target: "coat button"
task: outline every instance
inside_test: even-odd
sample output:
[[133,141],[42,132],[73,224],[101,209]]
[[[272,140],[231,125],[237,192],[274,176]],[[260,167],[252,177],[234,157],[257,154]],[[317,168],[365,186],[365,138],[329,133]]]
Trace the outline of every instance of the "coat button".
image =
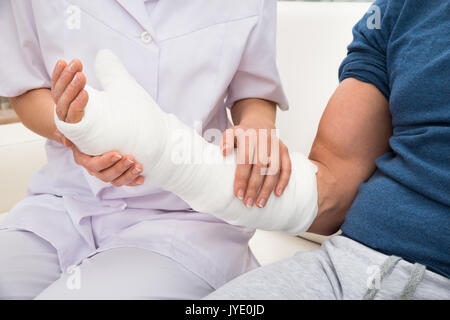
[[144,31],[141,35],[140,37],[142,42],[145,44],[147,44],[151,43],[153,39],[152,38],[151,34],[147,31]]

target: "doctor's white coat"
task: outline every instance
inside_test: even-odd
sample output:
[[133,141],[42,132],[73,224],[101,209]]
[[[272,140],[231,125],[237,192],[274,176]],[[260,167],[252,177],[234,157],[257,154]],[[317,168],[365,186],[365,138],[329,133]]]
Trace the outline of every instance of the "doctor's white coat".
[[[276,0],[44,0],[1,0],[0,6],[0,95],[10,97],[17,96],[31,89],[50,87],[52,70],[57,60],[78,58],[82,61],[89,86],[100,88],[92,67],[98,49],[109,48],[120,57],[130,72],[166,112],[174,113],[179,119],[201,132],[213,128],[223,131],[230,125],[227,119],[226,109],[242,98],[260,98],[276,102],[283,109],[287,109],[287,102],[281,87],[275,60]],[[62,270],[98,252],[119,247],[135,247],[144,248],[171,257],[215,287],[258,265],[247,245],[253,230],[232,226],[205,213],[194,212],[187,204],[173,194],[146,186],[118,188],[92,177],[81,167],[75,164],[70,150],[52,141],[47,141],[48,164],[33,176],[29,186],[29,196],[15,206],[1,224],[0,228],[18,228],[32,231],[47,240],[57,249]]]

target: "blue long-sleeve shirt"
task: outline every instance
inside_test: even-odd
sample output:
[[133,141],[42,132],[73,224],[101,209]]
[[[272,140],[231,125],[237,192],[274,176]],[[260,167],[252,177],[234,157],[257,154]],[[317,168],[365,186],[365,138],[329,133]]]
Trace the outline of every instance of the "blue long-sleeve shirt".
[[[361,184],[356,199],[348,212],[342,230],[344,235],[386,254],[399,256],[409,261],[424,264],[428,269],[450,278],[450,0],[379,0],[374,3],[376,7],[364,16],[353,29],[354,39],[348,48],[348,53],[339,70],[340,81],[350,77],[375,85],[388,100],[392,117],[393,135],[389,140],[391,151],[378,158],[376,162],[376,171],[368,181]],[[378,11],[381,17],[377,21]]]

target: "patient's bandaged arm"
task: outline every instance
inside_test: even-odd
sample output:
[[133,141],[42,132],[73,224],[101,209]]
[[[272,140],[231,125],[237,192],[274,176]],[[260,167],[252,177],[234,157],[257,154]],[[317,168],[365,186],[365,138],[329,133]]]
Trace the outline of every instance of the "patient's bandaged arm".
[[[301,153],[290,153],[292,164],[292,173],[289,183],[281,197],[271,196],[264,208],[253,207],[249,208],[234,196],[233,188],[236,165],[236,152],[224,158],[219,147],[209,143],[192,129],[177,119],[174,115],[163,112],[152,98],[134,79],[115,55],[108,50],[100,50],[97,56],[95,66],[97,76],[104,90],[100,91],[87,86],[89,101],[82,120],[74,124],[60,121],[55,113],[55,121],[57,128],[83,152],[92,155],[99,155],[113,150],[132,155],[143,165],[143,173],[146,182],[174,193],[184,200],[196,211],[210,213],[230,224],[267,230],[279,230],[292,234],[299,234],[307,230],[317,215],[317,189],[316,176],[317,168]],[[177,160],[177,151],[180,147],[179,137],[190,137],[183,140],[186,149],[199,150],[205,155],[205,161],[198,163]]]

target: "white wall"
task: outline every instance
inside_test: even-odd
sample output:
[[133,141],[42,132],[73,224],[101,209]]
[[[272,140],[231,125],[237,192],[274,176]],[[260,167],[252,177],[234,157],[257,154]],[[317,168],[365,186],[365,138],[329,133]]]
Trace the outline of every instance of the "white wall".
[[346,55],[346,48],[352,39],[352,26],[364,15],[371,3],[309,3],[287,2],[282,1],[278,3],[277,60],[282,82],[290,104],[290,110],[286,112],[279,112],[277,124],[280,131],[280,136],[285,143],[292,150],[308,153],[314,138],[319,120],[328,100],[338,85],[338,67]]

